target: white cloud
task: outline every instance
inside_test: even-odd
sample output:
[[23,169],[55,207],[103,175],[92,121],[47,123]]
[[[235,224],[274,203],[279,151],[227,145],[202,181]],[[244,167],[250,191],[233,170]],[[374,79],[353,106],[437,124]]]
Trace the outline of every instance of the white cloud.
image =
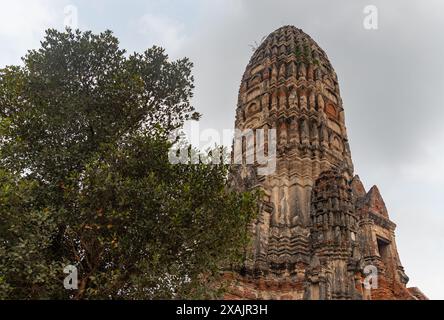
[[186,40],[186,36],[184,33],[184,28],[183,24],[168,17],[164,16],[147,13],[140,18],[137,24],[138,31],[143,35],[148,36],[149,45],[158,45],[164,47],[169,55],[174,57],[179,52]]
[[403,163],[400,166],[400,171],[404,177],[414,183],[443,184],[444,182],[444,167],[443,163],[444,155],[444,133],[440,135],[435,135],[435,139],[422,142],[421,148],[418,151],[419,156],[411,162]]
[[55,4],[60,4],[60,1],[48,0],[24,0],[22,1],[2,1],[0,15],[0,65],[3,66],[7,64],[16,64],[20,62],[20,57],[24,55],[28,49],[37,47],[44,33],[45,29],[60,25],[63,20],[63,11],[57,12]]

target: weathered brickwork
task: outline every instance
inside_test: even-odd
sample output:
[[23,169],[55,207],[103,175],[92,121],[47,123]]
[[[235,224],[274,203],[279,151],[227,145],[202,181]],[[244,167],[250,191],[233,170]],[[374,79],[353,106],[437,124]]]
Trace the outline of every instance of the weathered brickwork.
[[[236,113],[235,127],[239,129],[277,129],[277,166],[274,174],[261,176],[257,174],[257,164],[247,168],[240,166],[232,176],[232,187],[243,189],[259,186],[264,193],[259,216],[251,226],[254,240],[243,269],[224,274],[231,283],[226,299],[425,299],[424,295],[416,288],[405,288],[408,280],[400,261],[395,242],[395,224],[390,220],[385,204],[376,186],[367,192],[354,171],[345,125],[344,112],[336,74],[324,51],[303,31],[292,26],[285,26],[270,34],[257,49],[250,60],[242,79]],[[377,288],[369,289],[365,284],[368,277],[365,266],[375,266],[378,273]]]

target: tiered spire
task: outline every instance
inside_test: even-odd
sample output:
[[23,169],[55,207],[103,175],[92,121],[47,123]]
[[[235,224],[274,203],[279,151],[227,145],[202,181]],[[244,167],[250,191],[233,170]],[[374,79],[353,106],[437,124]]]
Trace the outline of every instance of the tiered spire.
[[[414,298],[404,287],[408,279],[399,260],[394,237],[395,224],[389,220],[387,210],[378,189],[374,186],[367,194],[359,177],[354,175],[337,76],[325,53],[312,38],[301,30],[292,26],[285,26],[272,33],[262,42],[253,55],[242,78],[239,94],[235,125],[236,129],[253,129],[276,130],[276,170],[266,175],[258,174],[258,164],[239,166],[232,172],[232,186],[238,189],[258,187],[264,191],[260,214],[251,226],[254,240],[238,283],[233,290],[239,292],[230,297],[274,299],[344,299],[392,297]],[[365,274],[363,266],[374,265],[383,277],[380,281],[382,288],[372,293],[365,292],[361,281]]]

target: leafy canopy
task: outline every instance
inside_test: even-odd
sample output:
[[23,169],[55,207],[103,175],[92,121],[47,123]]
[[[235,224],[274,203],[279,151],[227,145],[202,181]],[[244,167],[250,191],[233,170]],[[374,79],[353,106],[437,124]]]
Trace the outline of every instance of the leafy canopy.
[[[99,34],[68,30],[64,32],[48,30],[39,50],[28,51],[21,66],[10,66],[0,69],[0,298],[97,298],[101,299],[174,298],[210,297],[217,294],[212,285],[221,267],[242,262],[244,248],[248,243],[247,226],[256,212],[257,194],[248,192],[238,193],[227,189],[226,180],[229,168],[223,164],[172,165],[168,160],[168,150],[175,144],[166,138],[171,131],[181,127],[186,120],[200,118],[190,103],[193,88],[192,65],[187,58],[171,62],[162,48],[154,47],[142,53],[126,54],[110,30]],[[79,278],[79,290],[70,291],[63,288],[63,268],[69,264],[77,266]]]

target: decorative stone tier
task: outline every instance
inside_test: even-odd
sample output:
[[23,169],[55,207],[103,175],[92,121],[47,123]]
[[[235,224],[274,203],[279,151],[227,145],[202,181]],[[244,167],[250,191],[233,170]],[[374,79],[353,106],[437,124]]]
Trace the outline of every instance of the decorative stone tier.
[[[258,176],[257,165],[238,165],[231,174],[231,187],[240,190],[259,188],[264,191],[260,213],[251,226],[253,241],[245,260],[245,264],[240,272],[227,270],[226,277],[232,282],[226,298],[231,299],[422,299],[426,297],[416,288],[405,288],[408,279],[401,264],[396,247],[394,231],[396,226],[389,218],[387,210],[377,187],[373,187],[367,194],[358,176],[354,176],[354,171],[345,123],[344,111],[337,76],[326,54],[313,39],[301,30],[292,26],[284,26],[269,35],[257,48],[245,70],[240,87],[235,124],[236,129],[275,129],[277,134],[276,169],[272,175]],[[376,267],[378,274],[378,289],[367,289],[364,285],[368,276],[364,269],[370,265]]]

